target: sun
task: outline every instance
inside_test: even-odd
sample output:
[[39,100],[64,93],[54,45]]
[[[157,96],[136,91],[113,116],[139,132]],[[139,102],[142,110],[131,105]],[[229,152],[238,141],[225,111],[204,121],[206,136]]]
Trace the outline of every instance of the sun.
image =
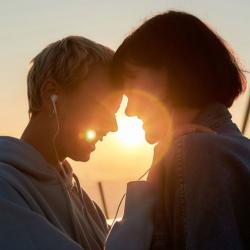
[[135,117],[129,117],[127,116],[123,115],[117,117],[118,129],[116,133],[116,137],[125,145],[130,147],[133,146],[138,146],[144,143],[145,141],[145,133],[142,127],[142,121]]
[[128,148],[132,148],[145,145],[145,132],[143,128],[143,124],[142,120],[141,120],[136,117],[130,117],[125,114],[125,110],[128,103],[128,98],[125,96],[123,96],[123,100],[122,101],[119,109],[117,113],[116,112],[116,117],[118,128],[117,132],[113,133],[116,138],[121,143]]

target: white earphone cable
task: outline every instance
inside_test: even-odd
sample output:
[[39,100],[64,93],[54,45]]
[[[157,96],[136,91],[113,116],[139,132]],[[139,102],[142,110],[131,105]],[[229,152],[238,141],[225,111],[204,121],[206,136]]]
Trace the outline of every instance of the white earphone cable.
[[[125,192],[121,199],[117,208],[115,216],[110,227],[110,232],[115,223],[120,209],[122,203],[126,195],[126,194]],[[151,168],[149,168],[144,174],[137,179],[137,181],[141,180],[147,173],[148,175],[148,171],[149,172]]]
[[58,152],[56,146],[56,139],[60,131],[60,124],[58,115],[56,105],[56,99],[53,98],[53,95],[51,99],[52,100],[53,110],[53,112],[55,115],[57,126],[56,131],[54,135],[52,140],[53,146],[54,151],[60,168],[65,178],[66,178],[67,175],[61,161],[60,160]]

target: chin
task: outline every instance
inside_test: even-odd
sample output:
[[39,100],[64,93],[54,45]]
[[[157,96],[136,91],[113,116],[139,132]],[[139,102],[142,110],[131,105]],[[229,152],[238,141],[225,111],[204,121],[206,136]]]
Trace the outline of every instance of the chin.
[[150,144],[153,144],[158,143],[160,139],[159,140],[158,136],[154,135],[155,134],[145,133],[145,137],[146,141]]
[[72,160],[82,162],[87,162],[90,158],[90,153],[86,153],[84,154],[75,154],[71,156],[69,156]]

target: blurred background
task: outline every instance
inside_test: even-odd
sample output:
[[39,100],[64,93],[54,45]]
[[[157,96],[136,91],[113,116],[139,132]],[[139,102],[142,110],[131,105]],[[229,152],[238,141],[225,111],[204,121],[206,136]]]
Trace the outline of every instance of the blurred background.
[[[48,44],[69,35],[81,35],[108,46],[115,50],[127,35],[148,18],[154,15],[171,9],[187,11],[199,17],[223,37],[235,53],[244,69],[250,70],[250,34],[248,30],[250,26],[250,0],[212,0],[208,1],[194,0],[187,1],[183,0],[109,0],[103,1],[99,0],[76,0],[72,1],[64,0],[45,0],[41,1],[35,0],[14,0],[6,1],[0,0],[0,39],[1,43],[0,50],[0,135],[20,136],[28,121],[28,111],[26,79],[30,60]],[[135,180],[149,168],[152,160],[153,152],[153,146],[146,143],[142,126],[142,122],[135,118],[129,118],[125,116],[126,99],[125,97],[117,116],[119,128],[118,133],[110,133],[102,143],[97,144],[97,148],[88,163],[70,162],[79,177],[82,185],[90,195],[103,209],[108,218],[113,218],[118,204],[126,188],[126,183],[131,180]],[[249,95],[249,85],[246,93],[237,100],[231,109],[234,121],[241,129],[245,120],[245,135],[250,137],[250,118],[248,127],[246,117]],[[249,82],[250,75],[246,74]]]

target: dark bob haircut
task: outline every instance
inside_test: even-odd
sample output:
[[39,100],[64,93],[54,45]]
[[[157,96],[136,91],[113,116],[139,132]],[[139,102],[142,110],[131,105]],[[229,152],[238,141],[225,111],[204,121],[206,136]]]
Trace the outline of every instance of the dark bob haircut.
[[166,70],[168,76],[167,91],[166,96],[171,103],[176,106],[185,106],[199,108],[204,107],[211,103],[218,102],[230,107],[235,99],[246,88],[246,79],[234,56],[226,46],[223,40],[211,30],[211,29],[195,16],[182,12],[170,11],[163,14],[158,15],[148,20],[125,39],[116,52],[114,57],[112,70],[114,78],[122,84],[123,77],[126,76],[126,65],[129,63],[139,66],[146,67],[153,69],[162,69]]

